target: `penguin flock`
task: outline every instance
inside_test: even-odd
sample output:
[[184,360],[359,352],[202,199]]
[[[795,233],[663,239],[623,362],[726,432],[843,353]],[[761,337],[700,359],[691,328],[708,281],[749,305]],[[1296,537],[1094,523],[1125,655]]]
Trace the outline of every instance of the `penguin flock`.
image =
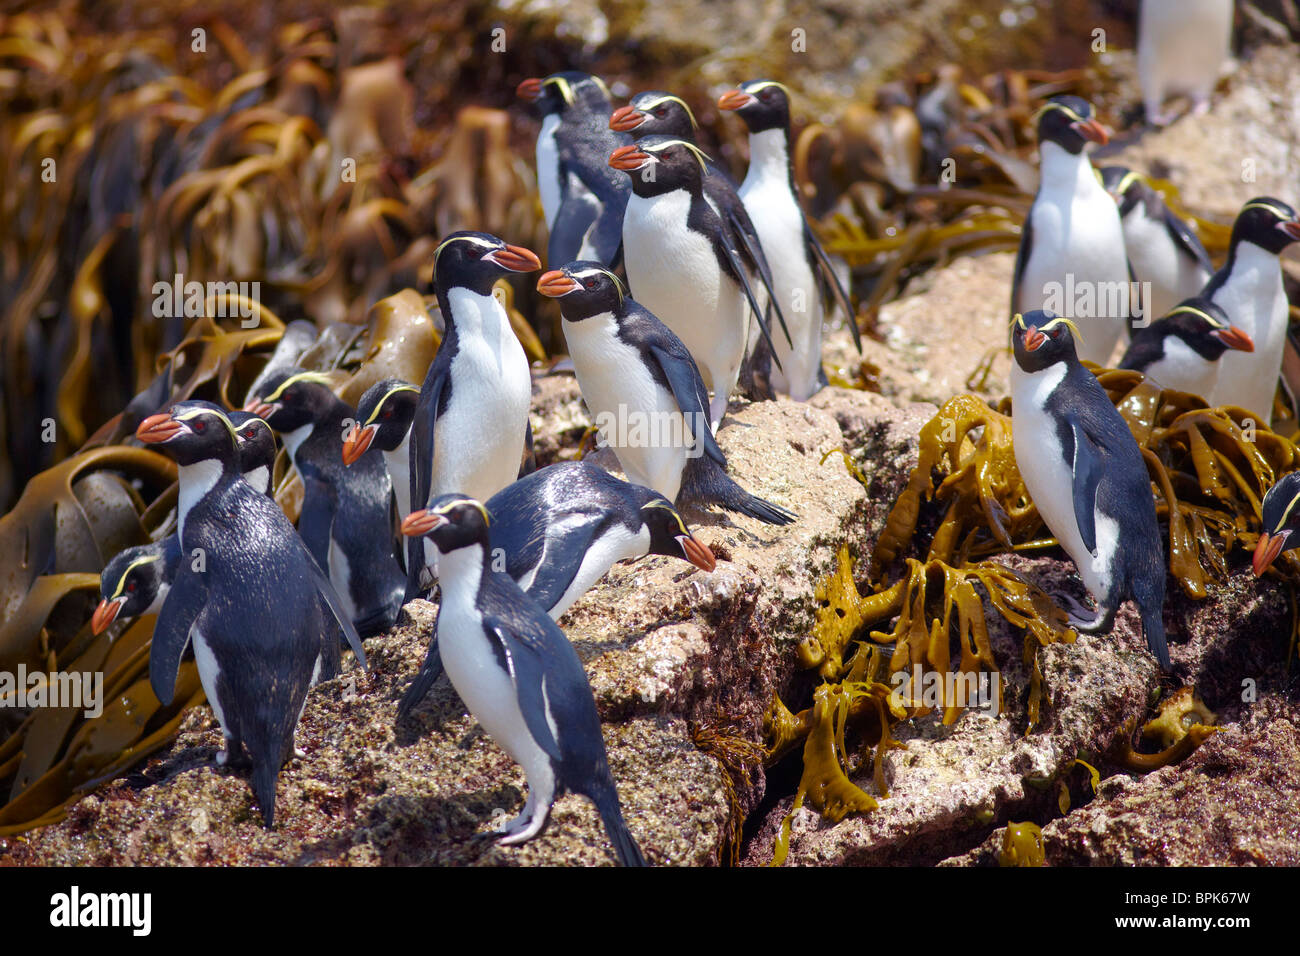
[[[225,743],[216,763],[247,766],[265,826],[274,825],[276,779],[295,751],[294,732],[310,686],[340,674],[345,649],[365,668],[363,641],[390,630],[405,603],[424,595],[440,601],[428,654],[397,708],[399,722],[414,712],[442,673],[489,736],[523,768],[526,804],[498,836],[513,845],[543,832],[554,800],[569,791],[593,801],[619,863],[647,863],[622,813],[594,698],[581,661],[556,621],[617,562],[662,554],[711,574],[717,561],[678,511],[686,504],[735,512],[777,527],[799,520],[794,511],[748,492],[716,440],[734,393],[805,401],[823,386],[822,335],[838,310],[861,348],[852,301],[804,215],[791,164],[792,91],[773,79],[742,83],[717,101],[746,125],[751,163],[740,184],[698,146],[696,119],[684,99],[662,90],[638,93],[617,110],[599,77],[568,71],[520,82],[516,92],[537,114],[536,175],[549,236],[545,258],[486,232],[462,231],[443,237],[431,256],[443,339],[421,383],[388,378],[369,387],[354,409],[337,396],[335,377],[284,365],[259,376],[240,411],[192,400],[173,404],[142,421],[135,436],[177,461],[179,490],[174,533],[157,543],[123,551],[104,568],[95,634],[150,612],[158,615],[150,657],[150,681],[160,701],[170,702],[181,658],[191,651]],[[1042,179],[1024,225],[1011,293],[1012,417],[1016,461],[1039,514],[1078,570],[1095,608],[1069,600],[1071,625],[1086,633],[1108,633],[1123,601],[1137,603],[1149,649],[1163,670],[1172,668],[1162,620],[1166,566],[1150,481],[1139,446],[1084,360],[1138,370],[1160,384],[1271,420],[1288,319],[1278,254],[1300,239],[1296,210],[1271,196],[1247,202],[1234,225],[1227,263],[1216,273],[1203,246],[1139,173],[1122,167],[1094,168],[1087,147],[1109,138],[1086,99],[1057,95],[1036,116]],[[530,418],[532,373],[497,286],[500,280],[540,272],[535,289],[555,302],[582,398],[626,480],[586,460],[534,467]],[[1262,575],[1300,531],[1300,476],[1288,475],[1266,496],[1254,571]],[[277,434],[304,486],[296,528],[272,497]],[[1199,97],[1204,91],[1175,69],[1161,80]]]

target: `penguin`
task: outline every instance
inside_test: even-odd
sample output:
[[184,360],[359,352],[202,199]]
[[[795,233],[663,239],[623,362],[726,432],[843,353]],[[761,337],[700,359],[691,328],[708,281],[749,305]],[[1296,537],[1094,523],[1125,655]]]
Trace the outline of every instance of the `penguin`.
[[349,467],[359,460],[373,444],[381,453],[388,471],[396,503],[399,522],[411,512],[409,447],[411,430],[420,393],[419,387],[395,377],[374,383],[362,396],[356,409],[354,421],[344,437],[341,460]]
[[760,266],[748,253],[746,244],[705,198],[703,188],[707,158],[695,145],[679,139],[651,136],[615,151],[609,158],[610,166],[628,173],[633,187],[623,221],[625,264],[632,289],[656,315],[663,316],[690,351],[714,397],[708,406],[711,428],[716,431],[748,350],[751,315],[759,317],[757,324],[770,349],[776,351],[764,315],[748,277],[759,274]]
[[797,401],[805,401],[828,383],[821,362],[825,314],[821,291],[835,291],[860,354],[861,342],[854,308],[804,214],[795,185],[790,138],[790,91],[782,84],[769,80],[757,80],[723,94],[718,103],[719,108],[737,112],[749,131],[750,164],[739,194],[749,212],[772,267],[778,300],[789,322],[793,342],[783,343],[778,336],[776,348],[781,367],[771,372],[773,385]]
[[1205,398],[1212,394],[1220,371],[1220,358],[1229,350],[1254,351],[1254,344],[1246,332],[1232,326],[1223,310],[1207,298],[1193,297],[1175,307],[1162,319],[1144,328],[1134,330],[1132,340],[1117,368],[1138,370],[1164,389],[1186,392]]
[[1229,59],[1233,20],[1233,0],[1142,0],[1138,26],[1137,66],[1147,120],[1154,126],[1166,126],[1174,117],[1163,108],[1166,98],[1185,93],[1193,102],[1193,115],[1201,115],[1209,108],[1210,98],[1222,66]]
[[1076,96],[1057,96],[1048,101],[1038,113],[1037,129],[1040,152],[1040,185],[1024,224],[1015,267],[1011,312],[1023,313],[1046,308],[1072,318],[1083,331],[1077,346],[1079,357],[1103,365],[1107,364],[1137,304],[1131,300],[1130,272],[1119,211],[1098,178],[1084,148],[1088,142],[1107,143],[1110,134],[1094,117],[1090,103]]
[[1012,426],[1016,461],[1027,490],[1046,526],[1074,561],[1085,586],[1097,604],[1095,614],[1063,595],[1071,606],[1070,625],[1082,633],[1108,633],[1121,602],[1131,596],[1138,606],[1148,647],[1164,671],[1171,670],[1162,617],[1165,589],[1165,562],[1147,468],[1136,440],[1095,376],[1083,366],[1076,355],[1072,321],[1043,311],[1013,317]]
[[[102,599],[92,617],[92,633],[99,635],[117,620],[127,621],[148,614],[157,614],[168,593],[181,557],[179,534],[171,534],[159,541],[123,550],[107,563],[101,574]],[[240,470],[245,480],[257,490],[267,495],[271,493],[271,470],[276,450],[274,435],[264,421],[244,412],[227,412],[227,417],[236,428]]]
[[534,104],[543,119],[536,146],[537,177],[543,210],[549,233],[547,262],[563,264],[580,258],[594,258],[611,267],[616,263],[621,243],[621,225],[630,190],[627,179],[611,172],[605,161],[613,150],[630,142],[629,138],[610,129],[606,123],[612,109],[607,87],[597,76],[567,70],[541,79],[527,78],[517,86],[517,96]]
[[652,489],[668,500],[714,504],[777,526],[791,523],[797,515],[747,492],[726,474],[726,460],[709,427],[706,392],[699,368],[681,339],[649,311],[628,296],[617,276],[594,262],[580,262],[542,275],[537,291],[560,302],[563,329],[584,399],[606,443],[612,445],[629,480]]
[[1247,334],[1256,345],[1253,353],[1232,352],[1223,357],[1211,405],[1239,407],[1256,414],[1266,423],[1271,422],[1273,403],[1281,368],[1290,313],[1279,256],[1288,246],[1300,240],[1300,219],[1292,207],[1277,199],[1262,196],[1246,203],[1234,222],[1227,261],[1201,292],[1227,314],[1232,324]]
[[[756,263],[756,274],[746,275],[752,286],[761,282],[762,288],[754,290],[769,327],[774,314],[788,342],[790,337],[787,321],[774,285],[772,268],[764,251],[761,239],[739,192],[739,187],[729,173],[705,155],[704,164],[703,195],[716,213],[730,226],[734,235],[744,246],[745,254]],[[636,94],[627,106],[621,107],[610,116],[609,126],[621,132],[635,132],[640,137],[665,136],[696,146],[696,120],[688,105],[679,97],[663,91],[649,91]],[[751,325],[749,345],[752,352],[758,332],[758,325]],[[769,389],[759,397],[773,398]]]
[[335,591],[279,507],[240,476],[234,426],[218,407],[205,402],[182,402],[141,422],[135,437],[158,448],[179,464],[178,526],[181,554],[201,554],[203,562],[181,561],[159,615],[150,648],[150,683],[160,702],[170,704],[182,653],[192,643],[202,686],[221,727],[225,745],[216,762],[223,767],[246,750],[252,766],[252,787],[268,829],[274,822],[276,780],[280,766],[294,753],[293,736],[326,641],[334,640],[326,609],[332,610],[364,665],[364,651]]
[[[445,327],[443,340],[421,386],[411,431],[410,468],[411,508],[423,508],[432,497],[455,491],[484,501],[515,479],[531,436],[529,419],[532,391],[530,364],[510,325],[504,306],[493,293],[493,284],[504,275],[540,269],[540,259],[527,248],[509,245],[490,234],[464,231],[451,234],[434,251],[434,276],[436,293]],[[419,593],[422,562],[418,541],[408,542],[406,600]]]
[[[489,531],[494,567],[506,573],[556,620],[618,561],[636,559],[651,554],[677,557],[711,574],[717,564],[711,550],[690,532],[672,503],[650,489],[621,480],[589,462],[556,462],[516,481],[485,502],[491,522]],[[398,718],[403,719],[424,697],[442,671],[436,643],[431,646],[421,670],[399,704]]]
[[92,616],[91,631],[98,636],[117,620],[127,621],[149,614],[157,614],[165,601],[181,558],[179,536],[174,534],[151,544],[124,549],[106,564],[101,574],[101,599]]
[[254,413],[281,434],[305,487],[298,529],[313,557],[328,573],[359,633],[366,637],[386,631],[395,622],[404,591],[401,570],[393,554],[390,512],[391,485],[384,462],[378,453],[364,456],[350,467],[343,464],[341,455],[345,426],[353,410],[333,393],[327,375],[288,367],[263,381],[260,395],[250,395],[244,410]]
[[525,772],[529,792],[521,813],[500,832],[502,845],[515,845],[534,838],[545,828],[554,800],[567,791],[585,795],[597,808],[620,864],[645,866],[645,859],[624,820],[609,766],[594,698],[580,660],[566,636],[542,608],[507,575],[492,569],[488,510],[476,500],[451,493],[435,498],[426,510],[413,513],[403,524],[404,533],[430,536],[438,549],[442,597],[434,635],[448,676],[460,698],[485,731]]
[[1118,206],[1127,254],[1136,280],[1150,286],[1149,315],[1166,316],[1177,304],[1198,294],[1213,275],[1213,267],[1204,246],[1189,225],[1174,214],[1161,197],[1141,175],[1123,166],[1106,166],[1099,170],[1105,188]]
[[[1280,477],[1264,496],[1261,508],[1262,529],[1252,559],[1252,569],[1256,577],[1262,576],[1284,551],[1291,550],[1300,544],[1300,506],[1300,472],[1292,472]],[[1291,543],[1290,538],[1297,534],[1297,542]]]

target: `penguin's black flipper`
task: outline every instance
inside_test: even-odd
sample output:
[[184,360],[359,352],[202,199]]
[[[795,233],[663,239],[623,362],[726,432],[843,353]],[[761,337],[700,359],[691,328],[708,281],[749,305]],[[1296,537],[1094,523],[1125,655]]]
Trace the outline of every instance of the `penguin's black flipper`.
[[698,368],[683,346],[673,349],[666,340],[659,344],[649,344],[649,350],[666,377],[675,399],[685,419],[687,427],[697,443],[702,443],[705,454],[721,466],[726,467],[726,458],[716,442],[709,424],[708,403],[704,395],[704,388]]
[[534,444],[534,438],[531,426],[531,420],[526,422],[524,452],[517,478],[522,478],[537,470],[537,465]]
[[789,345],[793,348],[793,342],[776,293],[769,263],[762,249],[760,240],[750,218],[741,203],[738,208],[727,207],[726,216],[729,224],[740,241],[740,250],[747,261],[760,278],[768,294],[769,308],[775,310],[778,321]]
[[166,706],[172,702],[181,659],[190,638],[191,629],[208,603],[209,587],[206,573],[193,570],[183,562],[160,611],[152,636],[149,661],[150,685],[159,702]]
[[1073,501],[1076,520],[1083,544],[1089,552],[1095,552],[1096,546],[1095,511],[1097,489],[1104,470],[1102,458],[1094,444],[1087,435],[1080,417],[1068,413],[1066,419],[1072,432]]
[[304,556],[313,578],[314,583],[333,616],[337,621],[349,646],[363,669],[368,669],[367,661],[361,638],[356,627],[345,609],[341,598],[328,576],[308,551]]
[[404,694],[399,704],[397,716],[397,722],[403,721],[425,697],[444,670],[441,659],[436,635],[437,622],[435,617],[434,632],[425,659],[412,683]]
[[720,241],[717,246],[722,249],[730,270],[731,275],[740,285],[744,292],[758,323],[761,332],[769,347],[772,351],[772,359],[778,369],[784,370],[775,352],[775,348],[768,325],[762,317],[762,311],[759,307],[752,288],[747,279],[745,270],[738,258],[736,253],[727,241]]
[[581,567],[583,558],[602,525],[596,521],[587,521],[561,534],[547,536],[537,570],[533,580],[525,592],[546,610],[554,607],[569,588]]
[[809,222],[805,216],[804,221],[805,240],[817,259],[829,287],[833,289],[841,307],[844,311],[857,351],[862,354],[861,336],[858,327],[856,314],[851,303],[850,298],[823,247],[813,231]]
[[1026,215],[1021,231],[1020,241],[1014,266],[1011,304],[1008,318],[1017,313],[1023,276],[1028,260],[1033,241],[1032,222],[1032,207]]
[[1164,205],[1163,212],[1164,223],[1170,235],[1179,246],[1190,255],[1208,272],[1213,274],[1214,269],[1207,251],[1198,237],[1185,222],[1172,212],[1167,205]]
[[[447,366],[440,366],[439,359],[443,353],[442,349],[436,356],[423,384],[412,425],[409,464],[412,511],[427,507],[431,486],[434,449],[434,429],[449,371],[449,360]],[[403,605],[421,593],[420,578],[425,566],[423,539],[414,536],[407,538],[407,585]]]
[[[554,666],[560,659],[558,655],[548,654],[544,640],[528,631],[544,622],[553,625],[548,616],[535,621],[522,613],[509,622],[491,614],[483,614],[483,626],[489,635],[496,638],[498,655],[504,658],[505,666],[511,677],[526,726],[537,745],[557,764],[562,764],[564,758],[548,719],[550,708],[547,691],[543,686],[548,660]],[[566,688],[558,687],[551,690],[561,697]],[[585,683],[586,677],[579,663],[578,669]],[[560,670],[561,677],[570,676]]]
[[327,566],[329,553],[331,529],[333,525],[336,499],[331,485],[322,479],[310,469],[299,469],[304,488],[303,504],[297,527],[299,535],[317,564]]
[[589,192],[570,189],[566,191],[551,228],[547,248],[547,267],[551,269],[559,268],[578,258],[585,237],[596,225],[601,213],[601,205],[595,196]]
[[598,796],[588,795],[597,808],[616,855],[621,865],[627,867],[644,867],[649,866],[627,826],[622,815],[616,789],[611,778],[607,788],[602,787]]

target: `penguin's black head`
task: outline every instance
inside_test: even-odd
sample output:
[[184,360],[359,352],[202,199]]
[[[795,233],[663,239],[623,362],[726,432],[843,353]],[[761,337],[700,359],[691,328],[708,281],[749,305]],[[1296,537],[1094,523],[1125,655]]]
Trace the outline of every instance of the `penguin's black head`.
[[663,91],[649,91],[637,94],[630,100],[629,105],[621,107],[612,114],[609,121],[610,128],[622,132],[635,132],[640,137],[651,135],[662,135],[694,142],[697,124],[690,108],[681,98]]
[[1225,351],[1232,349],[1249,352],[1254,352],[1254,342],[1245,331],[1232,325],[1226,312],[1210,299],[1198,296],[1182,302],[1151,327],[1164,334],[1177,336],[1207,361],[1217,361]]
[[284,434],[323,420],[339,401],[332,391],[330,377],[322,373],[290,368],[275,373],[264,380],[259,387],[260,395],[250,395],[243,409],[262,419],[275,430]]
[[1235,221],[1231,237],[1231,245],[1234,249],[1241,242],[1249,242],[1275,254],[1280,254],[1286,247],[1300,240],[1300,221],[1294,208],[1279,200],[1269,197],[1258,197],[1245,204]]
[[102,634],[117,618],[131,619],[148,612],[155,601],[164,582],[166,563],[157,544],[125,549],[108,562],[101,575],[101,600],[92,617],[91,625],[93,634]]
[[783,84],[772,80],[757,80],[742,84],[736,89],[723,94],[718,101],[719,109],[734,110],[744,121],[751,134],[773,129],[788,131],[790,126],[790,92]]
[[1300,545],[1300,489],[1300,472],[1292,472],[1281,477],[1267,492],[1262,503],[1262,529],[1252,561],[1255,576],[1261,576],[1283,552]]
[[603,116],[608,115],[610,110],[610,97],[608,89],[599,77],[577,71],[564,71],[542,78],[527,78],[519,84],[516,91],[518,97],[532,103],[540,115],[563,114],[574,109]]
[[538,291],[546,296],[559,299],[563,317],[569,321],[580,321],[595,315],[607,313],[617,316],[622,314],[627,291],[617,276],[595,261],[579,261],[546,273],[538,281]]
[[662,497],[655,497],[641,507],[640,516],[651,537],[650,554],[671,556],[688,561],[706,572],[713,572],[717,561],[708,546],[693,536],[672,504]]
[[447,554],[459,549],[476,546],[487,549],[489,537],[489,518],[485,507],[477,500],[458,494],[446,494],[433,499],[425,509],[414,511],[402,521],[401,530],[405,536],[429,536],[442,553]]
[[642,197],[655,196],[681,189],[695,194],[701,191],[708,158],[697,146],[687,140],[664,136],[648,136],[639,140],[634,144],[620,147],[614,151],[609,160],[610,167],[627,172],[631,178],[633,192]]
[[1088,141],[1104,144],[1109,141],[1109,131],[1095,119],[1093,108],[1089,102],[1077,96],[1061,95],[1050,99],[1037,113],[1037,131],[1039,144],[1054,143],[1072,154],[1080,154]]
[[434,251],[434,280],[438,289],[444,293],[454,288],[464,288],[480,295],[490,295],[495,281],[511,273],[525,273],[537,270],[541,265],[540,259],[531,251],[523,247],[509,245],[497,237],[483,232],[461,231],[448,235]]
[[214,460],[234,465],[237,460],[235,429],[223,410],[214,404],[206,401],[186,401],[172,405],[168,411],[150,416],[143,421],[136,430],[136,437],[147,443],[160,445],[160,450],[181,465],[190,465],[201,461]]
[[1068,319],[1043,310],[1035,310],[1022,315],[1016,314],[1011,321],[1011,329],[1015,359],[1022,370],[1028,373],[1040,371],[1062,361],[1078,362],[1074,337],[1078,328]]
[[240,471],[246,475],[260,468],[266,467],[268,478],[273,471],[277,448],[274,433],[267,422],[249,412],[241,411],[228,412],[227,416],[236,429],[236,435],[240,456]]
[[1145,202],[1150,188],[1142,175],[1124,166],[1106,166],[1098,170],[1104,187],[1118,206],[1121,216],[1125,215],[1141,202]]
[[420,393],[419,387],[398,379],[391,378],[373,384],[363,395],[357,407],[355,422],[344,438],[342,456],[344,463],[349,466],[359,459],[373,444],[383,451],[394,451],[406,438],[412,425]]

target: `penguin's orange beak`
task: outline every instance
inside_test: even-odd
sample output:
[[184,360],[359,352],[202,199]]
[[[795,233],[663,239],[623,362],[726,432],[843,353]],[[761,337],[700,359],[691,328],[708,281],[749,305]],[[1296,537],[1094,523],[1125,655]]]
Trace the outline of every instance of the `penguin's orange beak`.
[[1300,241],[1300,220],[1295,220],[1278,223],[1278,228],[1282,231],[1293,241]]
[[756,98],[751,94],[746,93],[738,89],[725,92],[718,100],[718,108],[725,110],[738,110],[756,102]]
[[622,171],[629,172],[637,170],[650,160],[650,156],[633,145],[627,145],[618,148],[612,153],[608,161],[608,166]]
[[1023,339],[1025,350],[1029,352],[1035,351],[1047,341],[1047,336],[1036,328],[1036,326],[1029,326],[1025,331]]
[[579,289],[582,285],[575,279],[558,270],[552,270],[542,275],[537,284],[537,290],[546,297],[557,298]]
[[372,424],[364,427],[354,424],[344,437],[341,452],[343,463],[349,467],[362,457],[369,448],[378,430],[378,425]]
[[170,413],[159,413],[148,417],[139,425],[135,433],[137,438],[147,443],[161,443],[170,440],[185,430],[185,426],[171,417]]
[[1104,146],[1109,142],[1110,136],[1108,129],[1095,119],[1090,119],[1073,122],[1070,127],[1086,139]]
[[618,108],[611,116],[609,122],[609,127],[614,130],[622,132],[631,132],[644,123],[647,118],[645,114],[631,105]]
[[487,254],[483,258],[513,272],[525,273],[535,271],[541,267],[541,262],[538,256],[528,249],[523,247],[506,244],[503,248],[495,250]]
[[113,623],[125,601],[125,597],[120,597],[111,601],[106,599],[101,600],[93,613],[91,621],[92,633],[97,636],[102,633]]
[[1215,330],[1211,334],[1229,348],[1247,352],[1254,352],[1254,343],[1250,336],[1243,330],[1234,326],[1226,329]]
[[716,560],[710,548],[693,535],[681,535],[676,539],[682,547],[687,559],[694,565],[707,573],[711,573],[716,568]]
[[278,406],[264,402],[260,396],[250,396],[242,410],[253,414],[259,418],[266,420],[268,416],[272,415]]
[[518,98],[533,102],[540,98],[542,90],[542,80],[539,78],[528,78],[517,84],[516,93]]
[[1262,576],[1285,549],[1287,540],[1290,535],[1290,530],[1283,530],[1271,535],[1261,532],[1252,560],[1253,573],[1257,577]]
[[424,536],[440,526],[447,523],[447,518],[426,509],[421,509],[410,513],[402,522],[400,530],[404,536]]

